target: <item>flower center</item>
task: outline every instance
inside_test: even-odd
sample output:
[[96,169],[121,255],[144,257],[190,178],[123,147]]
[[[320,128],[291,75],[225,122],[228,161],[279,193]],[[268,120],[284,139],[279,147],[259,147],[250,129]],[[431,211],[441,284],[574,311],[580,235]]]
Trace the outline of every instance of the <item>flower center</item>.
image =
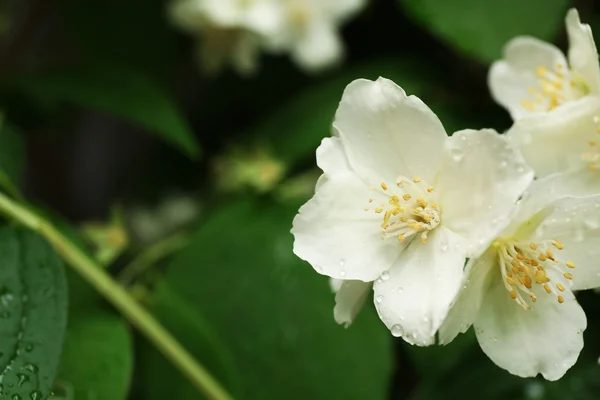
[[522,100],[521,105],[528,110],[534,112],[545,112],[550,111],[562,104],[577,99],[586,95],[589,91],[586,84],[580,79],[570,77],[572,74],[561,64],[557,64],[553,70],[548,70],[545,66],[540,66],[535,70],[538,77],[538,85],[527,88],[531,98]]
[[381,226],[382,238],[396,237],[400,242],[419,236],[421,243],[427,243],[427,233],[435,228],[440,224],[441,212],[439,207],[434,201],[432,193],[434,188],[429,186],[418,177],[413,178],[412,180],[399,176],[396,181],[395,187],[390,187],[383,181],[380,186],[384,193],[379,192],[378,199],[370,198],[368,203],[376,203],[375,208],[367,207],[365,211],[373,211],[378,214],[382,214],[382,221]]
[[566,288],[559,282],[552,284],[548,271],[554,271],[559,273],[568,280],[572,280],[572,275],[566,270],[575,268],[575,264],[571,261],[564,262],[555,256],[553,248],[559,251],[564,249],[564,245],[559,240],[543,241],[537,243],[500,239],[493,243],[497,251],[502,276],[504,284],[511,297],[524,309],[532,309],[522,296],[528,295],[532,302],[536,302],[537,297],[532,291],[533,285],[541,285],[547,294],[556,294],[558,303],[563,303],[565,298],[560,294]]

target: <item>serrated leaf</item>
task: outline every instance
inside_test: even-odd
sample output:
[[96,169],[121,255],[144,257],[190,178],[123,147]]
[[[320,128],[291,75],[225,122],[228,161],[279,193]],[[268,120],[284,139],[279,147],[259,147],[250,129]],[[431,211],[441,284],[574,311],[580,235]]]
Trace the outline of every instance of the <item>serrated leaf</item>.
[[542,40],[552,41],[561,29],[570,0],[492,0],[488,1],[474,0],[398,0],[404,9],[414,20],[453,47],[474,58],[486,62],[491,62],[501,57],[502,48],[507,41],[518,35],[527,35],[534,36]]
[[117,116],[146,129],[164,141],[192,158],[197,158],[200,153],[199,146],[189,126],[172,97],[155,79],[127,68],[112,66],[84,67],[12,78],[9,85],[23,92],[40,105],[45,105],[66,102],[94,109]]
[[62,262],[48,244],[35,233],[3,227],[0,231],[0,257],[2,264],[0,271],[0,337],[0,362],[1,398],[42,400],[48,397],[56,374],[65,331],[67,316],[67,290]]
[[[338,325],[333,320],[334,297],[326,280],[292,253],[292,237],[289,232],[292,219],[298,209],[267,201],[262,203],[244,202],[231,204],[215,211],[191,239],[190,245],[175,258],[164,276],[165,284],[200,312],[232,353],[241,384],[240,399],[316,399],[385,399],[391,367],[391,335],[368,306],[348,330]],[[151,394],[158,383],[143,377],[146,396]],[[173,368],[163,363],[152,368]],[[199,399],[198,394],[180,399]]]
[[133,354],[131,333],[125,321],[119,315],[99,304],[95,307],[79,308],[70,314],[65,343],[56,386],[71,394],[75,400],[123,400],[127,398],[132,374],[133,362]]

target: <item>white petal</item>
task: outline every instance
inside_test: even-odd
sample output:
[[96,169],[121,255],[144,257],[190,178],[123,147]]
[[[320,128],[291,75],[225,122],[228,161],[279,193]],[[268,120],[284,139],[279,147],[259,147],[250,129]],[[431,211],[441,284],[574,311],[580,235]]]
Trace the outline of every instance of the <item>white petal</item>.
[[316,18],[311,20],[303,30],[302,34],[297,39],[292,52],[292,56],[295,62],[307,71],[317,71],[331,66],[340,61],[343,55],[343,45],[335,27],[326,21],[320,18]]
[[350,173],[333,175],[320,185],[313,198],[300,208],[298,215],[294,218],[292,232],[295,238],[294,245],[295,254],[307,261],[320,273],[334,278],[373,281],[384,271],[388,269],[397,258],[405,245],[393,239],[385,240],[381,239],[381,228],[382,218],[380,214],[364,210],[372,193],[359,178]]
[[514,121],[534,113],[522,105],[523,100],[530,99],[531,95],[528,91],[530,87],[537,87],[539,78],[536,74],[537,67],[544,67],[550,70],[554,70],[557,64],[567,65],[564,54],[553,45],[531,37],[517,37],[509,42],[504,48],[504,60],[495,62],[489,71],[488,82],[493,99],[508,110]]
[[402,336],[408,343],[420,345],[429,345],[434,343],[436,333],[447,313],[451,302],[456,295],[460,287],[465,259],[464,254],[456,248],[460,238],[452,232],[441,227],[433,231],[425,245],[415,239],[389,271],[389,278],[378,280],[374,285],[375,305],[382,320],[395,336]]
[[520,149],[526,161],[535,171],[537,177],[543,177],[556,172],[563,172],[569,170],[587,168],[589,164],[582,160],[582,154],[594,150],[589,146],[589,142],[596,142],[600,137],[597,132],[599,124],[593,121],[596,116],[600,117],[600,102],[596,97],[586,96],[578,100],[568,102],[548,113],[536,115],[516,122],[507,134]]
[[320,8],[320,12],[324,14],[328,18],[334,21],[343,21],[354,15],[366,6],[367,2],[366,0],[337,0],[319,1],[316,2]]
[[564,269],[569,271],[573,277],[571,289],[578,290],[600,287],[600,195],[578,198],[563,198],[552,203],[539,213],[545,217],[532,235],[532,240],[560,240],[563,244],[565,249],[555,251],[555,257],[564,263],[571,260],[577,266],[571,270],[563,265]]
[[546,294],[539,285],[534,285],[534,293],[539,290],[537,303],[532,303],[534,310],[524,310],[512,299],[502,283],[499,272],[496,280],[492,285],[482,304],[478,317],[474,325],[478,340],[482,349],[494,363],[515,375],[523,377],[533,377],[540,373],[548,380],[558,380],[576,361],[583,346],[583,332],[586,327],[586,316],[570,291],[562,292],[565,302],[559,305],[556,296]]
[[482,256],[476,259],[470,259],[465,268],[463,280],[463,285],[439,331],[439,340],[440,344],[448,344],[460,333],[466,332],[476,319],[483,300],[490,284],[491,271],[498,271],[497,255],[495,249],[489,249]]
[[571,69],[579,75],[585,81],[592,93],[596,94],[600,93],[600,67],[598,59],[598,54],[590,26],[586,24],[581,23],[577,10],[573,8],[568,11],[566,18],[566,26],[569,39],[569,47],[568,56]]
[[351,171],[345,154],[345,150],[341,139],[337,137],[332,137],[328,138],[324,138],[321,143],[316,152],[317,163],[318,167],[322,170],[326,176],[331,176],[342,173],[346,173]]
[[511,235],[524,224],[533,219],[537,213],[547,206],[555,201],[565,197],[582,197],[600,193],[600,175],[595,171],[577,171],[568,173],[559,173],[550,175],[544,178],[535,180],[529,187],[518,204],[516,212],[506,230]]
[[516,202],[533,179],[533,174],[517,151],[506,138],[492,130],[464,130],[454,134],[448,143],[441,170],[435,187],[441,207],[442,224],[465,238],[470,247],[469,256],[477,256],[487,248],[490,242],[508,222],[508,218],[514,209]]
[[436,115],[416,96],[406,96],[405,92],[390,80],[380,78],[376,81],[361,79],[355,80],[346,87],[335,117],[334,125],[343,141],[350,165],[355,172],[375,186],[382,181],[394,182],[399,174],[409,178],[419,176],[430,183],[437,171],[447,137],[443,127]]
[[344,280],[336,294],[335,299],[334,315],[335,321],[339,324],[343,324],[346,328],[352,323],[362,307],[367,297],[371,291],[372,284],[353,280]]

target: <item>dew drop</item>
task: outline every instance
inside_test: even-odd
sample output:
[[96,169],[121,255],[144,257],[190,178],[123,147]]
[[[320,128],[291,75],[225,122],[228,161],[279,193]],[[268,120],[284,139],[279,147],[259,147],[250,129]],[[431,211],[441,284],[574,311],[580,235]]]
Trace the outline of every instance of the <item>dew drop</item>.
[[29,397],[30,397],[31,400],[41,400],[42,398],[42,393],[39,391],[34,391],[32,392],[31,392]]
[[446,252],[448,249],[448,242],[446,241],[442,241],[441,244],[441,250],[442,252]]
[[426,315],[424,318],[423,316],[423,321],[424,323],[428,323],[429,321],[429,319]]
[[344,267],[345,264],[345,260],[344,259],[340,259],[339,263],[340,267]]
[[22,367],[22,368],[27,371],[34,373],[37,373],[39,369],[38,368],[38,367],[33,364],[27,364]]
[[386,281],[389,280],[390,276],[389,272],[388,271],[384,271],[381,275],[381,279],[382,281]]
[[323,271],[321,266],[317,264],[318,265],[314,265],[314,268],[316,272],[321,273],[323,272],[321,271]]
[[391,331],[392,335],[396,337],[399,337],[403,335],[404,333],[403,327],[401,326],[402,325],[396,324],[392,326]]
[[461,162],[464,157],[464,154],[462,150],[457,148],[453,148],[455,149],[450,150],[451,157],[454,161],[458,163]]
[[498,338],[497,337],[493,337],[491,338],[493,342],[498,342]]
[[340,275],[343,279],[346,275],[346,271],[345,270],[342,270],[340,271]]
[[573,241],[576,242],[580,242],[584,240],[584,233],[582,229],[580,227],[573,232]]
[[12,400],[22,400],[22,397],[19,395],[18,394],[14,394],[12,397]]
[[18,382],[19,387],[20,387],[24,386],[22,385],[29,381],[29,377],[26,374],[18,373],[17,372]]
[[397,289],[396,289],[398,293],[402,293],[404,289],[402,286],[398,286]]
[[33,344],[27,344],[25,347],[25,351],[29,353],[32,351],[33,351],[34,347]]
[[379,303],[381,303],[383,301],[384,297],[382,295],[378,295],[376,298],[376,302]]

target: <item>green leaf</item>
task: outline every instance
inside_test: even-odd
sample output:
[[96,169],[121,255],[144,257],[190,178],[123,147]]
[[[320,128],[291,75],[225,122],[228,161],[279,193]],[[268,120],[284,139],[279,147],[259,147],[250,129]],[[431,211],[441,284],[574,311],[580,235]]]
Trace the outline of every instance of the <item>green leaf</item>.
[[469,56],[484,62],[491,62],[501,57],[503,45],[517,35],[530,35],[546,41],[552,41],[561,30],[567,8],[571,5],[571,0],[490,0],[486,1],[478,0],[399,0],[405,10],[414,20],[453,47]]
[[[291,221],[297,209],[265,200],[261,203],[245,202],[235,203],[215,211],[191,239],[190,245],[176,257],[166,272],[164,280],[167,285],[202,314],[233,355],[241,384],[240,399],[385,399],[392,361],[391,336],[370,307],[365,307],[355,324],[346,330],[333,321],[334,298],[326,278],[318,274],[307,264],[296,257],[292,251]],[[146,396],[151,394],[159,384],[142,370],[141,374]],[[199,395],[181,397],[175,392],[171,397],[181,399],[199,399]],[[170,366],[161,363],[151,368],[169,370]],[[193,332],[189,331],[186,336],[191,340]]]
[[[209,368],[212,375],[234,395],[239,391],[238,371],[233,358],[227,347],[199,312],[192,308],[189,302],[182,298],[165,283],[160,282],[150,301],[152,311],[174,336],[178,338],[186,349],[204,365]],[[145,399],[150,400],[163,400],[168,398],[181,399],[190,399],[199,398],[198,390],[180,375],[179,371],[171,367],[169,361],[151,344],[144,340],[139,355],[139,367],[142,372],[144,385]],[[146,387],[151,385],[151,391]]]
[[23,169],[24,157],[24,144],[21,136],[9,125],[3,121],[0,115],[0,187],[9,192],[12,196],[19,197],[20,193],[18,187]]
[[41,106],[57,103],[66,102],[94,109],[121,117],[148,130],[167,143],[183,152],[193,159],[199,157],[199,146],[189,126],[169,93],[152,78],[126,68],[110,66],[102,67],[85,67],[14,77],[8,85],[22,91]]
[[265,141],[276,151],[272,152],[285,163],[293,163],[305,158],[314,156],[314,152],[324,137],[330,136],[333,119],[345,87],[353,80],[363,78],[374,80],[381,76],[393,80],[409,94],[417,95],[437,113],[449,134],[458,129],[462,129],[465,111],[457,106],[461,95],[445,93],[446,88],[430,68],[421,60],[407,55],[403,60],[385,59],[354,66],[343,73],[325,81],[309,87],[280,107],[255,128],[252,134],[259,140]]
[[0,231],[0,257],[2,264],[0,271],[0,317],[2,321],[0,325],[0,362],[1,398],[40,400],[48,397],[56,374],[65,331],[67,316],[67,290],[62,262],[48,244],[40,237],[34,233],[3,227]]
[[65,343],[56,387],[72,394],[73,398],[77,400],[123,400],[127,398],[132,373],[133,361],[131,334],[125,321],[113,311],[102,306],[98,306],[93,308],[81,309],[70,314]]

